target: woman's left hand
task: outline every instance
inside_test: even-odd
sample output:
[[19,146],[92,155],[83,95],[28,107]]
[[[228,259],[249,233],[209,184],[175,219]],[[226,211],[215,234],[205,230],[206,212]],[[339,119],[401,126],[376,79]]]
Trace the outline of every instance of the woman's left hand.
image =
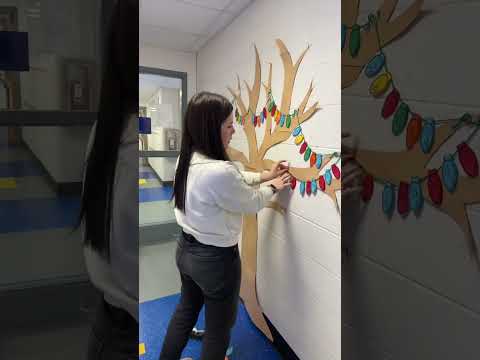
[[356,154],[356,146],[352,148],[343,142],[351,136],[349,133],[342,133],[342,154],[341,153],[342,161],[342,197],[358,197],[361,192],[363,188],[362,184],[364,173],[363,169],[358,163],[355,158]]
[[270,170],[261,174],[262,182],[263,182],[272,180],[288,172],[289,168],[288,164],[285,160],[281,160],[281,161],[276,162]]

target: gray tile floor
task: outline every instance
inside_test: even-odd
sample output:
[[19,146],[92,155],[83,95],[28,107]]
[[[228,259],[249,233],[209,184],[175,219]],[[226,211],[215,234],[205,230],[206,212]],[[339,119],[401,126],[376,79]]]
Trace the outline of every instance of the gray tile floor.
[[166,201],[155,201],[153,202],[145,202],[139,204],[139,224],[141,227],[159,224],[172,223],[176,222],[173,209],[173,203]]
[[66,360],[85,360],[88,337],[90,330],[90,323],[98,298],[98,294],[88,282],[82,282],[74,284],[47,286],[22,290],[0,292],[0,314],[2,326],[2,330],[9,329],[0,333],[0,359],[19,360]]
[[176,266],[175,261],[176,239],[153,242],[150,241],[140,246],[140,302],[149,301],[180,292],[180,278]]
[[[54,228],[56,229],[36,230],[0,234],[0,359],[17,360],[85,360],[91,321],[99,296],[88,281],[83,261],[80,233],[69,228]],[[43,198],[55,198],[56,194],[45,176],[28,176],[16,178],[16,189],[0,189],[0,200],[17,200]],[[32,160],[32,154],[24,147],[0,148],[0,163],[16,161]],[[21,221],[28,221],[27,217]]]

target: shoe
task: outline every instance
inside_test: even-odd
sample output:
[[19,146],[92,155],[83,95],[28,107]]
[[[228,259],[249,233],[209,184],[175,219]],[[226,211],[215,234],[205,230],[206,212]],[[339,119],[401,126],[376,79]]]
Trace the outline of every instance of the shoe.
[[195,328],[193,328],[190,334],[190,338],[197,340],[201,340],[203,338],[205,331],[203,330],[199,330]]
[[183,358],[180,360],[193,360],[193,358],[189,357],[187,358]]

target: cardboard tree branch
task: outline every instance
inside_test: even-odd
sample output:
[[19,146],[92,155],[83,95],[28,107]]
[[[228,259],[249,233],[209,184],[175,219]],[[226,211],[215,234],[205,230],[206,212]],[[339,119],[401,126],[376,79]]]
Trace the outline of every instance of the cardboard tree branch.
[[[315,167],[304,168],[290,167],[289,173],[297,179],[305,182],[313,179],[317,179],[322,171],[329,163],[332,159],[332,155],[325,155],[321,166],[319,169]],[[341,190],[341,179],[333,178],[331,184],[325,188],[324,193],[331,198],[334,203],[336,207],[337,211],[339,211],[339,207],[336,195],[336,192]],[[265,170],[271,169],[275,161],[266,159],[263,161]]]
[[[273,118],[271,112],[267,112],[264,137],[262,143],[258,149],[254,124],[248,117],[243,126],[249,146],[249,156],[229,146],[228,153],[231,160],[241,162],[246,170],[258,172],[271,169],[275,161],[263,159],[270,148],[285,141],[292,135],[293,129],[302,123],[312,118],[315,113],[320,109],[317,102],[306,111],[307,104],[313,89],[312,82],[300,106],[298,116],[293,117],[290,128],[276,126],[272,132]],[[242,279],[240,295],[243,300],[248,313],[254,324],[264,333],[266,337],[273,341],[273,337],[263,315],[263,312],[258,300],[256,284],[257,260],[258,223],[256,215],[243,215],[241,252],[242,256]],[[267,83],[261,83],[261,71],[258,51],[255,46],[255,53],[256,59],[254,84],[251,88],[246,84],[249,97],[249,104],[247,108],[241,97],[240,79],[237,79],[238,87],[236,92],[229,88],[230,93],[234,96],[242,116],[256,114],[258,105],[260,86],[262,84],[267,94],[271,93],[272,73],[272,64],[269,64],[269,73]],[[284,79],[280,109],[283,114],[290,113],[293,89],[296,75],[302,60],[310,47],[306,48],[294,65],[291,55],[282,41],[277,39],[276,44],[280,52],[284,70]],[[320,169],[315,167],[301,168],[290,168],[290,173],[299,180],[308,181],[318,178],[321,171],[333,157],[326,155]],[[341,189],[341,180],[334,178],[330,184],[326,186],[325,192],[335,203],[338,208],[335,192]],[[283,215],[284,209],[276,202],[270,202],[268,206]]]
[[[398,184],[402,181],[410,183],[412,176],[424,177],[428,175],[428,170],[427,165],[431,159],[445,143],[458,129],[452,129],[451,125],[442,125],[437,129],[434,143],[430,152],[426,154],[421,150],[420,143],[415,144],[412,149],[399,152],[383,152],[358,149],[356,154],[356,158],[359,164],[371,175],[376,179],[389,182],[393,184]],[[480,203],[480,177],[472,178],[464,176],[459,176],[456,190],[452,193],[443,190],[443,199],[441,204],[437,205],[427,196],[423,199],[432,206],[448,215],[458,224],[465,234],[470,255],[480,266],[478,250],[477,246],[473,237],[468,216],[466,212],[466,206],[475,203]],[[423,194],[428,194],[428,185],[426,180],[422,184]]]
[[[249,88],[247,83],[247,88],[249,100],[249,104],[247,108],[242,100],[240,80],[237,74],[237,93],[233,91],[229,86],[228,89],[235,99],[240,109],[241,116],[247,115],[248,113],[255,114],[259,99],[261,79],[261,69],[258,51],[255,45],[256,60],[254,85],[252,89]],[[258,151],[256,135],[254,126],[251,121],[246,121],[243,128],[248,141],[250,159],[255,161],[258,157]]]
[[[268,123],[264,138],[259,150],[259,159],[263,159],[269,149],[274,146],[284,142],[290,137],[293,131],[300,123],[309,119],[320,109],[317,102],[309,109],[307,113],[303,112],[313,88],[312,83],[303,101],[302,101],[298,116],[292,119],[292,124],[290,128],[281,127],[277,126],[273,132],[271,132],[271,118],[270,121],[270,130],[267,132],[269,128]],[[276,44],[279,49],[284,71],[284,82],[280,107],[280,111],[285,114],[290,112],[292,94],[295,80],[298,69],[306,53],[310,49],[309,45],[303,52],[294,65],[291,55],[284,44],[280,39],[276,39]],[[271,84],[271,64],[270,66],[269,86],[265,88],[270,90]],[[272,116],[268,115],[269,119]]]
[[[420,15],[424,0],[417,0],[412,4],[400,15],[390,22],[390,19],[399,0],[385,0],[379,10],[377,21],[380,38],[380,45],[378,40],[375,27],[373,26],[368,30],[361,31],[361,35],[360,42],[361,46],[357,55],[353,58],[349,51],[350,31],[347,32],[345,45],[342,54],[342,89],[349,87],[356,81],[367,62],[379,51],[379,46],[384,47],[401,35],[406,32],[413,23]],[[342,24],[350,27],[356,24],[358,18],[359,6],[360,0],[355,0],[351,1],[342,1]]]

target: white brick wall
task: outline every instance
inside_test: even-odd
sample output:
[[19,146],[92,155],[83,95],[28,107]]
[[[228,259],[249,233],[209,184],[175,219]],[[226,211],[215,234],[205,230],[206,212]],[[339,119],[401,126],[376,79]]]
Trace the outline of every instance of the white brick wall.
[[[337,1],[302,1],[301,4],[286,0],[263,0],[254,2],[229,26],[209,42],[198,54],[197,72],[198,76],[198,90],[207,90],[221,93],[232,99],[226,86],[236,87],[236,74],[251,85],[254,79],[255,63],[254,42],[259,50],[262,69],[262,80],[266,81],[268,77],[268,62],[273,63],[272,84],[273,97],[280,103],[283,80],[283,66],[274,39],[281,38],[295,61],[307,46],[311,45],[298,71],[292,101],[292,110],[299,106],[313,78],[315,88],[310,99],[309,106],[318,100],[322,109],[302,127],[310,145],[318,152],[329,153],[340,150],[340,47],[339,43],[340,9]],[[340,219],[331,200],[322,194],[309,198],[302,199],[297,188],[294,194],[282,195],[280,201],[287,206],[287,213],[284,217],[269,209],[262,210],[259,214],[258,269],[258,289],[260,302],[266,314],[301,359],[340,359]],[[266,158],[290,160],[292,166],[307,166],[293,141],[289,140],[267,152]],[[231,146],[247,153],[247,142],[242,130],[238,127]],[[257,113],[265,102],[265,94],[262,87]],[[264,127],[257,131],[257,140],[261,141]],[[243,85],[242,93],[246,102],[247,91]]]
[[[478,337],[480,330],[480,273],[468,258],[468,250],[464,234],[451,218],[427,204],[421,217],[417,219],[410,214],[406,220],[395,214],[390,222],[383,215],[381,209],[381,186],[377,183],[375,192],[353,241],[356,255],[348,261],[342,271],[343,280],[342,287],[342,339],[344,359],[384,359],[393,360],[416,359],[477,359],[480,352]],[[480,103],[478,95],[480,50],[475,46],[477,34],[470,29],[480,14],[480,1],[427,1],[423,8],[429,13],[404,36],[395,41],[385,49],[389,66],[402,97],[408,100],[408,104],[422,115],[431,115],[440,119],[457,117],[468,111],[480,113]],[[391,134],[391,121],[382,119],[380,115],[383,99],[375,100],[367,93],[371,80],[361,75],[358,81],[343,93],[342,100],[342,128],[358,134],[363,147],[385,151],[400,151],[405,149],[405,134],[396,137]],[[468,207],[469,216],[477,243],[480,238],[480,227],[474,225],[480,221],[479,205]],[[458,143],[458,139],[466,136],[464,131],[450,141],[432,160],[429,166],[440,166],[444,152]],[[360,4],[360,24],[369,12],[378,8],[382,1],[367,0]],[[394,17],[414,1],[400,1]],[[480,154],[479,137],[470,145]],[[345,215],[341,224],[345,230],[351,224]]]

